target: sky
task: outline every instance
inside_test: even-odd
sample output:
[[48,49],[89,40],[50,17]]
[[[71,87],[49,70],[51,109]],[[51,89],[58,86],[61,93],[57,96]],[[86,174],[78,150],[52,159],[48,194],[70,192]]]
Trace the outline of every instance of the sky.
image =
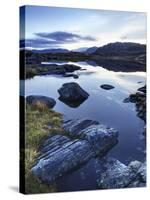
[[42,6],[27,6],[21,8],[20,13],[20,42],[21,46],[25,44],[25,48],[36,49],[44,49],[63,48],[71,50],[80,48],[85,47],[91,47],[95,46],[99,47],[112,42],[134,42],[139,43],[146,44],[146,13],[138,12],[113,11],[88,9],[68,8],[48,7]]

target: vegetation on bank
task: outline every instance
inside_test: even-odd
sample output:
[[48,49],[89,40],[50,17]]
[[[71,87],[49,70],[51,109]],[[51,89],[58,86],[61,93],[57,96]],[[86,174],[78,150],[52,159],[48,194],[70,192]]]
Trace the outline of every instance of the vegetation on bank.
[[25,79],[32,78],[37,75],[42,74],[40,73],[45,73],[49,71],[49,67],[41,67],[36,65],[32,65],[27,67],[26,66],[25,75]]
[[28,193],[38,193],[55,192],[57,189],[55,185],[48,186],[48,185],[42,183],[42,182],[32,175],[31,170],[32,166],[33,166],[38,155],[40,154],[39,149],[41,143],[45,138],[51,134],[59,133],[58,132],[63,134],[63,131],[61,127],[61,114],[49,109],[43,104],[39,102],[37,105],[33,106],[27,104],[26,107],[26,122],[25,131],[26,129],[25,136],[25,192]]
[[53,74],[64,75],[66,73],[71,73],[77,70],[80,70],[81,68],[81,67],[76,65],[70,64],[65,64],[61,65],[53,64],[41,66],[40,65],[32,64],[33,65],[28,65],[26,68],[25,74],[25,78],[31,78],[35,76],[36,75],[42,75]]

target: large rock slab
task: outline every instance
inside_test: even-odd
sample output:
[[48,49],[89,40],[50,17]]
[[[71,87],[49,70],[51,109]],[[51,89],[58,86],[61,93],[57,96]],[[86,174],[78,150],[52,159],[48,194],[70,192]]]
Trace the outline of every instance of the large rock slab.
[[89,94],[84,90],[76,83],[74,82],[69,82],[71,83],[66,83],[62,85],[62,87],[58,90],[59,96],[60,94],[59,100],[63,102],[71,107],[77,107],[85,101],[89,96]]
[[56,102],[53,98],[45,96],[37,95],[31,95],[26,97],[26,102],[32,105],[38,105],[36,104],[40,103],[47,106],[49,108],[53,108],[55,106]]
[[138,161],[134,161],[129,164],[128,166],[124,164],[118,160],[113,158],[104,158],[106,159],[101,159],[98,164],[99,164],[99,168],[97,171],[97,180],[98,188],[105,189],[121,188],[132,187],[141,187],[145,186],[146,180],[146,167],[145,163],[142,163]]
[[118,140],[117,141],[118,132],[114,129],[106,126],[102,124],[100,124],[96,121],[90,120],[69,120],[71,121],[64,122],[63,128],[68,131],[68,134],[72,137],[77,137],[81,139],[86,139],[90,144],[94,150],[96,154],[104,154],[116,144]]
[[68,132],[67,136],[59,135],[59,134],[52,136],[48,137],[43,144],[40,149],[41,154],[37,160],[36,164],[32,169],[32,173],[40,179],[45,182],[50,183],[58,178],[75,169],[78,168],[90,160],[91,158],[104,155],[117,143],[118,133],[117,131],[111,128],[101,125],[94,121],[90,120],[69,120],[65,122],[63,126],[64,130]]
[[81,138],[81,135],[86,128],[92,125],[98,125],[99,123],[99,122],[91,120],[85,119],[76,119],[78,120],[74,119],[76,120],[64,120],[63,123],[62,127],[67,131],[68,131],[68,134],[72,137],[78,137],[80,136]]

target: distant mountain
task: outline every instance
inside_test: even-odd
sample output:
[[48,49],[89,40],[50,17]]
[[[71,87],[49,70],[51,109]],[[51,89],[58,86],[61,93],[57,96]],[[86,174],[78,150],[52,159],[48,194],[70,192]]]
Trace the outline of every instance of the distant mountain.
[[82,48],[75,49],[70,51],[75,52],[87,52],[85,51],[89,48],[85,47],[80,47]]
[[95,47],[91,47],[86,50],[85,53],[92,54],[90,53],[95,53],[98,48],[99,47],[93,46]]
[[95,47],[89,47],[91,48],[85,47],[84,47],[72,50],[72,52],[81,52],[90,54],[95,52],[96,51],[98,47],[94,46]]
[[101,47],[97,48],[97,50],[93,53],[95,54],[107,56],[123,56],[134,55],[145,54],[146,52],[146,45],[136,43],[126,42],[124,43],[118,42],[114,43],[110,43]]
[[38,49],[32,50],[32,52],[37,53],[67,53],[70,51],[66,49],[57,48],[59,49],[50,49],[36,50]]

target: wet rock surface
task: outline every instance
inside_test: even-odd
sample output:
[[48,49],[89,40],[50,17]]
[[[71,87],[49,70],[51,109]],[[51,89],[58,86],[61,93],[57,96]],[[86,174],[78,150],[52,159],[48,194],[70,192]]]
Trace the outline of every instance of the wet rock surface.
[[58,134],[53,136],[49,136],[42,145],[40,149],[40,153],[41,153],[32,169],[32,173],[45,183],[50,183],[58,178],[75,169],[80,167],[84,164],[88,162],[90,159],[98,156],[102,157],[117,143],[118,139],[118,133],[115,129],[106,127],[107,126],[102,125],[95,121],[89,120],[67,120],[69,121],[64,121],[63,126],[64,130],[67,132],[66,136]]
[[60,94],[59,100],[63,102],[71,107],[77,107],[85,101],[89,96],[89,94],[79,86],[80,85],[74,82],[69,82],[71,83],[66,83],[62,85],[62,87],[58,90],[59,96]]
[[100,86],[101,88],[106,90],[110,90],[114,88],[114,86],[106,84],[104,84]]
[[34,105],[38,105],[36,104],[40,103],[47,106],[49,108],[53,108],[55,106],[56,102],[54,99],[49,97],[37,95],[31,95],[26,97],[26,102],[29,104]]
[[128,166],[124,164],[118,160],[117,159],[108,157],[108,158],[101,159],[98,164],[99,166],[97,172],[97,182],[98,188],[103,189],[125,188],[130,187],[144,187],[146,184],[146,163],[142,163],[138,161],[134,161],[129,164]]

